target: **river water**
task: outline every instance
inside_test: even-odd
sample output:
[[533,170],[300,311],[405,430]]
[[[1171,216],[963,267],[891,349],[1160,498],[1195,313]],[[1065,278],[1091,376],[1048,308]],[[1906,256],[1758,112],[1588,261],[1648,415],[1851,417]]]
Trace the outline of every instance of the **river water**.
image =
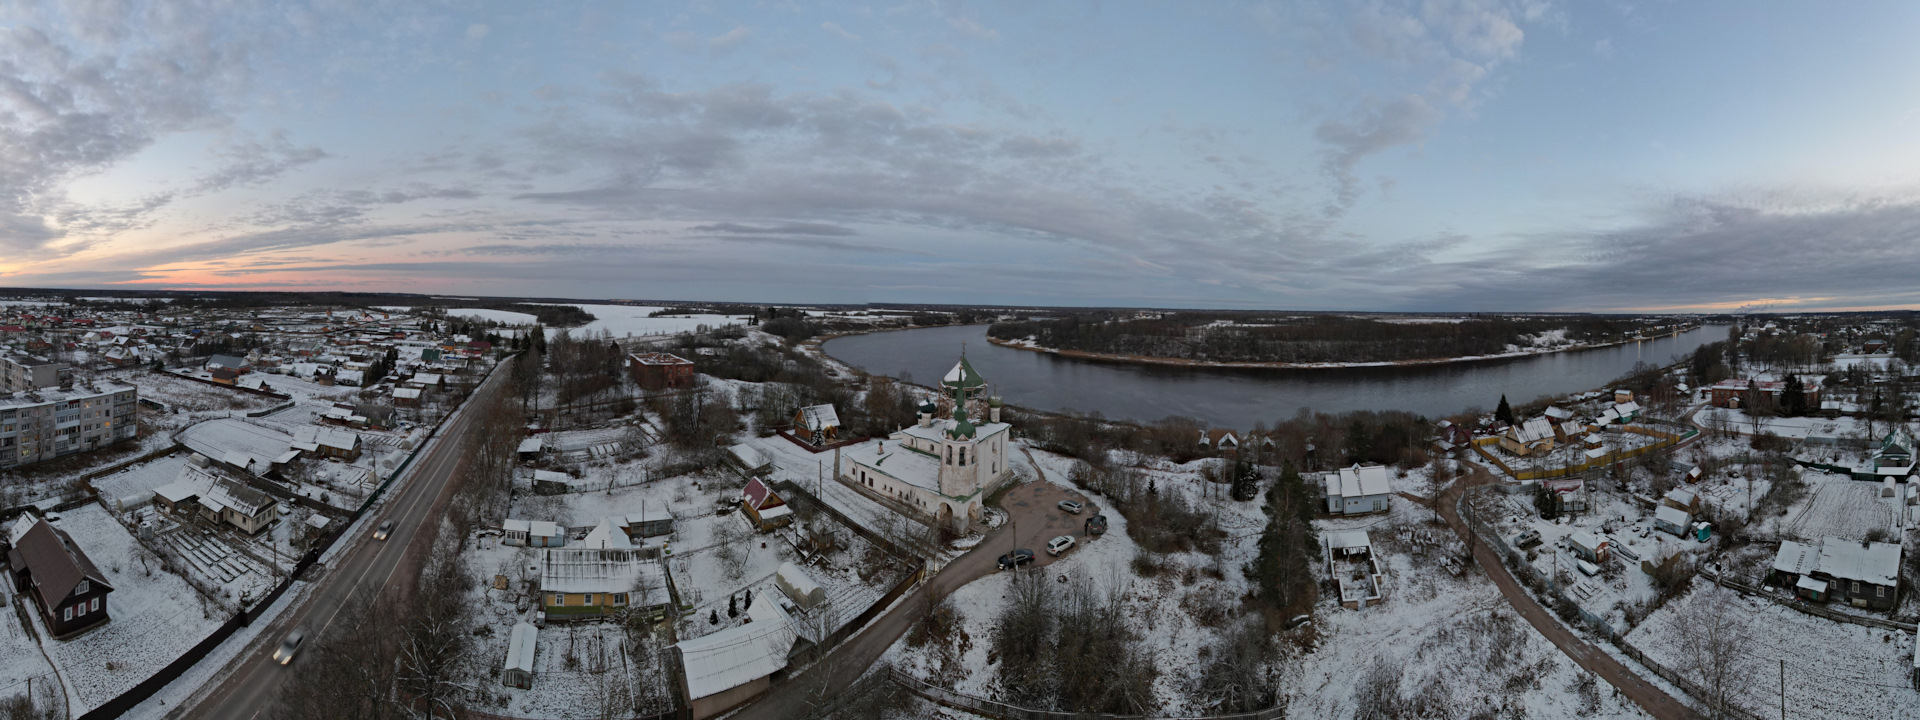
[[1726,326],[1707,326],[1676,336],[1605,348],[1507,359],[1419,366],[1322,369],[1266,369],[1194,368],[1082,360],[992,345],[987,341],[985,324],[870,333],[830,339],[822,346],[829,355],[871,373],[905,377],[924,385],[932,385],[955,364],[963,348],[975,368],[1008,403],[1048,411],[1097,412],[1109,418],[1151,422],[1173,415],[1191,416],[1213,426],[1248,429],[1256,422],[1273,423],[1292,418],[1301,407],[1316,412],[1400,409],[1438,418],[1475,405],[1491,411],[1503,392],[1516,405],[1546,394],[1566,394],[1598,389],[1629,372],[1640,361],[1664,365],[1704,344],[1727,338]]

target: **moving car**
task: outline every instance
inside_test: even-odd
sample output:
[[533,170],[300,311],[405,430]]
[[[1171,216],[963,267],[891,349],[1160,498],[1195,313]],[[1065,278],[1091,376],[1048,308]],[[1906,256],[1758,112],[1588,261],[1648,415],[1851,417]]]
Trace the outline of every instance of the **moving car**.
[[1033,550],[1021,548],[999,557],[999,568],[1003,570],[1030,563],[1036,558]]
[[1053,538],[1047,545],[1047,550],[1049,554],[1056,557],[1067,551],[1074,547],[1076,543],[1075,538],[1069,535],[1064,535]]
[[373,537],[377,540],[385,541],[391,534],[395,524],[391,521],[380,523]]
[[1064,500],[1057,504],[1059,508],[1071,514],[1079,514],[1085,508],[1082,503],[1072,500]]
[[305,634],[304,629],[296,628],[285,637],[279,646],[271,656],[273,660],[282,665],[288,665],[293,659],[298,649],[304,640]]
[[1088,519],[1085,524],[1085,528],[1087,533],[1092,536],[1098,536],[1104,534],[1107,528],[1107,518],[1102,514],[1096,514]]

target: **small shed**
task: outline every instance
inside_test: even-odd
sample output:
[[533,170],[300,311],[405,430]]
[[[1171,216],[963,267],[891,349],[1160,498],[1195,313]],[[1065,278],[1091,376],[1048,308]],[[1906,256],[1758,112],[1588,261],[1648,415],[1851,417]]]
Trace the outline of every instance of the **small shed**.
[[789,561],[779,567],[775,576],[776,585],[802,609],[811,609],[826,601],[826,594],[823,588],[800,568]]
[[728,459],[742,473],[749,476],[759,476],[770,472],[772,468],[772,462],[766,455],[756,448],[743,443],[731,446],[728,450]]
[[1682,537],[1686,537],[1690,531],[1691,517],[1687,511],[1668,505],[1662,505],[1656,509],[1654,517],[1654,529]]
[[637,538],[670,535],[674,530],[675,517],[667,506],[661,503],[642,503],[641,512],[625,515],[624,525],[629,536]]
[[528,437],[519,443],[517,452],[523,460],[530,459],[538,456],[544,450],[544,440],[539,437]]
[[508,651],[502,674],[503,685],[523,689],[530,689],[533,679],[534,658],[537,644],[537,629],[532,625],[524,621],[516,624],[511,632]]
[[1596,563],[1603,563],[1607,561],[1610,555],[1611,541],[1603,535],[1598,535],[1584,531],[1577,531],[1568,536],[1569,544],[1574,553],[1584,560]]

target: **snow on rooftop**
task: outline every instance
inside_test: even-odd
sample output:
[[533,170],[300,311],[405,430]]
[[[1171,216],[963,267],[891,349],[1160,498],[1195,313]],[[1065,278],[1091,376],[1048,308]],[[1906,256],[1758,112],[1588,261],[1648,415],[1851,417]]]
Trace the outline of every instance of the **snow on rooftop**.
[[1898,575],[1901,546],[1893,543],[1859,542],[1830,537],[1821,539],[1820,571],[1839,579],[1867,582],[1877,585],[1890,586],[1895,585]]
[[785,612],[775,605],[766,593],[759,593],[747,611],[752,622],[679,643],[675,646],[680,652],[689,695],[696,699],[710,696],[768,676],[786,666],[788,653],[797,637]]

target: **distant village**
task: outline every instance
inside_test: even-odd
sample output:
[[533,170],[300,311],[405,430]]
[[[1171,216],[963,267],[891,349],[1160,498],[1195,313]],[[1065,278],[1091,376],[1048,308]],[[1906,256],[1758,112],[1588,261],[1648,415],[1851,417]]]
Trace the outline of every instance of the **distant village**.
[[[159,303],[34,304],[21,299],[0,317],[0,451],[0,494],[11,603],[24,610],[0,635],[0,694],[66,716],[204,699],[205,687],[148,678],[235,661],[241,643],[281,643],[280,613],[330,580],[325,565],[350,548],[388,540],[391,495],[421,473],[414,459],[465,416],[472,444],[430,566],[456,565],[459,707],[491,717],[1039,717],[1042,712],[1198,717],[1416,716],[1419,703],[1483,717],[1640,717],[1656,696],[1606,692],[1607,677],[1644,678],[1686,706],[1731,717],[1772,716],[1779,694],[1856,715],[1920,713],[1920,561],[1905,546],[1920,512],[1913,428],[1920,374],[1914,327],[1894,320],[1788,318],[1733,323],[1726,339],[1598,387],[1431,418],[1393,410],[1300,416],[1240,429],[1180,417],[1144,424],[1025,408],[958,346],[924,384],[864,373],[823,352],[816,336],[900,321],[807,308],[637,308],[623,334],[541,328],[529,316],[442,308],[168,308]],[[286,692],[325,693],[318,665],[349,651],[338,638],[307,639]],[[1846,682],[1887,688],[1861,698]],[[582,305],[603,319],[626,309]]]

